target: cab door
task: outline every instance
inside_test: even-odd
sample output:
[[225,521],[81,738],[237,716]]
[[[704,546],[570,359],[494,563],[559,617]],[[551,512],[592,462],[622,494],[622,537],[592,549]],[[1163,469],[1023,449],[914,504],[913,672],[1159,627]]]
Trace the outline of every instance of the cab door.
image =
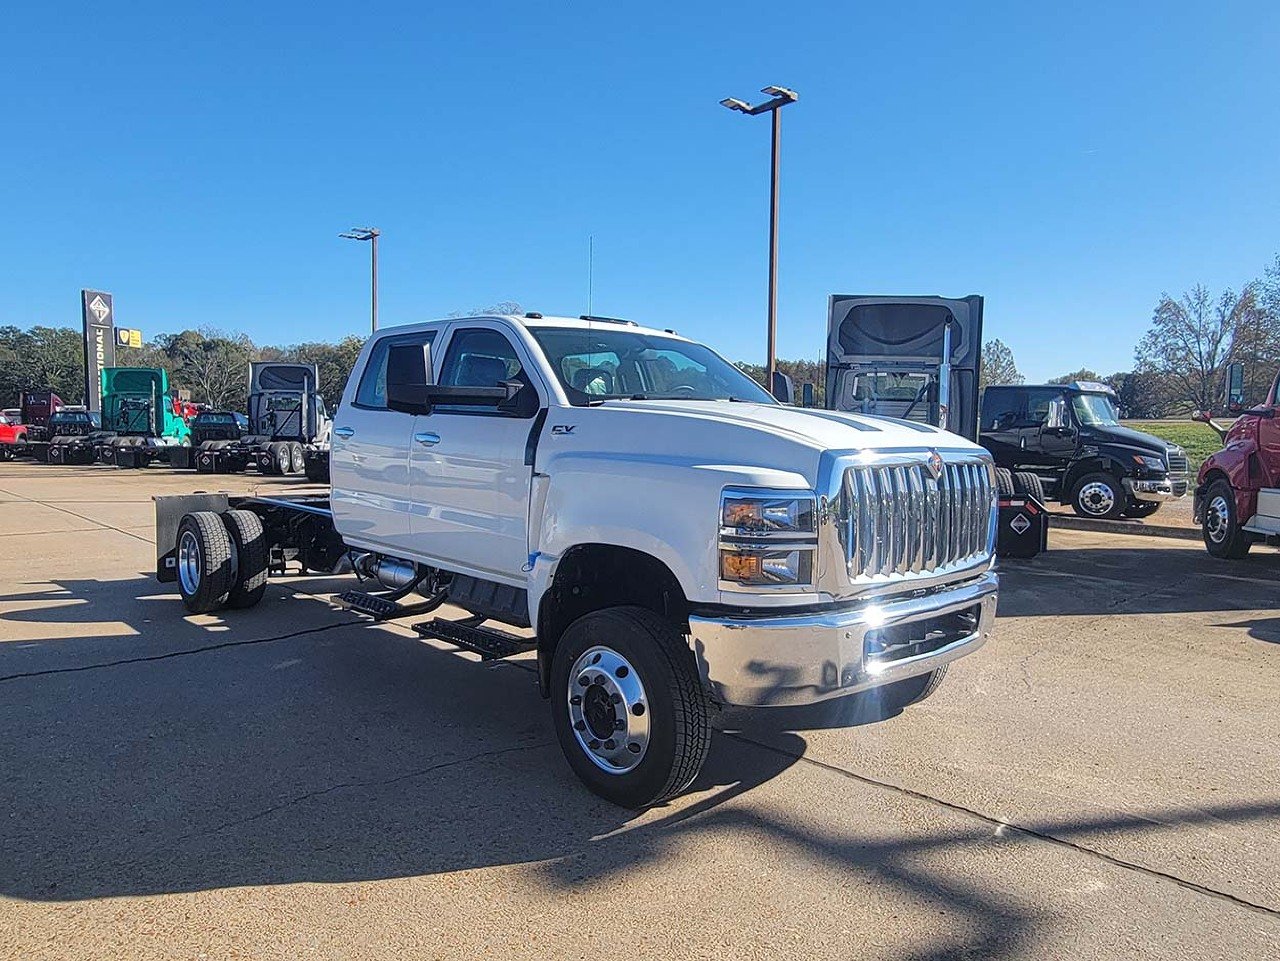
[[410,515],[409,463],[415,417],[388,409],[386,402],[386,373],[388,352],[391,345],[432,343],[437,333],[435,329],[406,334],[386,335],[373,342],[357,382],[342,403],[333,425],[330,450],[331,505],[337,530],[353,545],[401,555],[412,550]]
[[533,367],[522,343],[516,342],[497,322],[473,321],[451,329],[437,380],[441,386],[494,387],[505,381],[520,380],[531,394],[519,398],[518,410],[441,405],[414,420],[409,468],[412,503],[412,528],[417,555],[436,558],[449,569],[516,586],[524,586],[529,559],[528,520],[532,468],[525,457],[537,412],[545,405],[546,387],[530,378]]

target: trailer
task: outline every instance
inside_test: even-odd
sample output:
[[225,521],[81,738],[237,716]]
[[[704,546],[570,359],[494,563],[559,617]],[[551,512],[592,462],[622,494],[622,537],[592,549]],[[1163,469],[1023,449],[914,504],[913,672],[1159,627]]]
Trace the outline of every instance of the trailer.
[[319,391],[317,366],[313,364],[254,362],[250,366],[247,422],[242,425],[232,423],[227,419],[241,416],[226,412],[213,412],[201,419],[201,431],[193,436],[189,467],[203,473],[237,473],[252,468],[264,474],[288,475],[305,473],[308,479],[327,482],[331,421]]

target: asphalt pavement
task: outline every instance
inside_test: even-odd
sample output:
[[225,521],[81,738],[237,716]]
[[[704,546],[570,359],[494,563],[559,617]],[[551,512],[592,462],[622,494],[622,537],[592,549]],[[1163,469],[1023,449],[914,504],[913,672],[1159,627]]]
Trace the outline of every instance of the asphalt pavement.
[[1280,553],[1262,548],[1242,562],[1214,561],[1194,542],[1053,529],[1049,554],[1004,566],[996,636],[986,648],[958,663],[933,699],[886,718],[870,698],[807,711],[725,712],[705,774],[684,798],[639,815],[590,796],[563,762],[528,659],[483,663],[399,626],[373,625],[328,603],[341,578],[276,580],[255,610],[189,617],[171,586],[155,582],[151,495],[203,489],[302,489],[300,480],[0,463],[0,958],[419,958],[1280,958],[1280,612]]

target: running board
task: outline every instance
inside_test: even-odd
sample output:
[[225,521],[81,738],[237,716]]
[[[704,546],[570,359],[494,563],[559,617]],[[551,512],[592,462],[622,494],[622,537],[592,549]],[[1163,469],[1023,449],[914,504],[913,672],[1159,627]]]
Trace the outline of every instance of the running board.
[[348,610],[371,617],[377,622],[425,613],[441,605],[440,599],[430,599],[411,604],[401,604],[383,597],[356,590],[348,590],[336,596],[335,601],[338,605]]
[[492,629],[466,626],[453,621],[437,618],[416,624],[412,627],[421,637],[439,639],[479,655],[483,661],[503,658],[534,649],[535,641]]

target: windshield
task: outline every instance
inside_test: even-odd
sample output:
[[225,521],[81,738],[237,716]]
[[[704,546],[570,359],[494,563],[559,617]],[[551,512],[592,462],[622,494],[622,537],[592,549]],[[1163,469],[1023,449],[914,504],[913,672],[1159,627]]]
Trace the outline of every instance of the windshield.
[[1103,394],[1077,394],[1072,396],[1072,406],[1076,416],[1081,425],[1088,426],[1115,426],[1119,424],[1118,414],[1109,395]]
[[735,400],[774,404],[774,399],[744,373],[701,344],[625,330],[534,328],[530,331],[543,350],[567,392],[600,399]]

